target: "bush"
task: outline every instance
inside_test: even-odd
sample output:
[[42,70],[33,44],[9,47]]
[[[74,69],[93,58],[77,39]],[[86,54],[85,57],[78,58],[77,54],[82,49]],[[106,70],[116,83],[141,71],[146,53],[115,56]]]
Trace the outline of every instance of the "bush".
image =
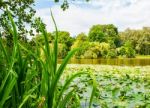
[[116,58],[117,54],[115,50],[116,49],[111,49],[113,50],[108,51],[106,58]]
[[127,48],[126,51],[126,57],[130,58],[135,57],[135,50],[132,48]]
[[[75,41],[75,42],[71,48],[72,49],[77,48],[81,48],[75,53],[74,57],[77,58],[81,58],[82,55],[83,56],[86,50],[87,50],[89,46],[89,42],[87,41],[82,41],[79,40]],[[85,57],[82,57],[82,59],[83,58]]]
[[94,59],[98,58],[98,55],[90,50],[86,51],[84,54],[84,58],[89,59]]
[[124,56],[130,58],[135,57],[135,50],[131,47],[127,47],[123,46],[119,48],[118,49],[118,55]]

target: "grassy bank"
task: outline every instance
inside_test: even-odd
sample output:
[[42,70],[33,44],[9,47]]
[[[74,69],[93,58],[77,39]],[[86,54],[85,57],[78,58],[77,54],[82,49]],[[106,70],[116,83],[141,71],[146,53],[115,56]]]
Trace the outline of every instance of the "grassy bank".
[[137,55],[136,58],[143,59],[150,59],[150,55]]
[[[134,57],[132,58],[141,59],[150,59],[150,55],[137,55]],[[118,56],[117,58],[119,59],[123,59],[128,57],[126,57]]]

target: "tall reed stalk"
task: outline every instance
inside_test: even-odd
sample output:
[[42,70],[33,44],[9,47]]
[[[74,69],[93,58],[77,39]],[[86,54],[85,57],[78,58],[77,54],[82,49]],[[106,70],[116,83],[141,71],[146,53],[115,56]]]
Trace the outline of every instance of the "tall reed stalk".
[[[89,107],[90,108],[92,104],[92,100],[95,92],[96,86],[96,82],[93,75],[91,73],[85,72],[79,72],[70,76],[61,88],[60,90],[58,89],[60,81],[60,79],[63,74],[64,70],[70,59],[78,49],[73,49],[75,50],[70,51],[63,61],[61,65],[58,67],[57,63],[58,47],[58,32],[57,27],[52,13],[51,11],[51,16],[55,26],[55,31],[56,31],[54,44],[52,49],[51,47],[50,49],[50,45],[49,45],[47,32],[40,21],[37,22],[38,28],[39,26],[40,31],[44,37],[44,46],[43,46],[36,42],[36,51],[31,51],[33,50],[28,49],[19,42],[18,39],[17,27],[16,27],[10,12],[8,10],[8,14],[11,25],[9,25],[9,22],[6,22],[10,33],[13,37],[13,50],[11,56],[8,55],[8,52],[4,45],[2,41],[2,38],[0,38],[0,48],[6,61],[6,71],[2,71],[3,75],[4,75],[0,87],[0,108],[30,108],[34,107],[43,108],[65,108],[66,106],[75,95],[75,87],[66,94],[66,90],[69,90],[69,86],[74,79],[80,76],[85,74],[90,75],[93,81],[93,89],[91,95]],[[41,58],[40,53],[41,49],[43,50],[44,54],[44,59]]]

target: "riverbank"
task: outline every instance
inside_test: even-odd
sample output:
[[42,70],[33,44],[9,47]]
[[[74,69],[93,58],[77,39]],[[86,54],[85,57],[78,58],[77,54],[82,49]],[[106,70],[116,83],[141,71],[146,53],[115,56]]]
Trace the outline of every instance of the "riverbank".
[[[138,57],[136,58],[120,58],[106,59],[102,58],[96,59],[71,59],[69,62],[69,64],[87,64],[102,65],[107,65],[122,66],[149,66],[150,64],[150,58]],[[62,60],[64,59],[60,59],[59,58],[58,63],[62,63]]]
[[150,55],[138,55],[134,58],[145,59],[150,59]]
[[150,74],[150,65],[148,66],[122,66],[108,65],[100,65],[94,64],[96,65],[88,64],[68,64],[66,68],[66,69],[70,69],[68,68],[72,69],[71,68],[79,70],[78,69],[90,68],[95,70],[96,71],[105,71],[103,70],[107,71],[105,70],[109,71],[116,70],[124,72],[128,70],[129,71],[136,71],[145,72],[149,72]]

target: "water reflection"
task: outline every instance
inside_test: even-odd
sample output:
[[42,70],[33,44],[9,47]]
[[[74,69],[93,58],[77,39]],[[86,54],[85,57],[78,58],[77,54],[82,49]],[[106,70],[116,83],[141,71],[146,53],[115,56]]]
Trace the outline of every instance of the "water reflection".
[[[145,66],[150,65],[150,59],[148,58],[149,59],[144,59],[130,58],[116,59],[118,58],[114,59],[71,59],[69,62],[69,64],[97,64],[108,65],[112,65],[127,66]],[[62,59],[60,59],[59,58],[58,63],[61,63],[62,61]]]

